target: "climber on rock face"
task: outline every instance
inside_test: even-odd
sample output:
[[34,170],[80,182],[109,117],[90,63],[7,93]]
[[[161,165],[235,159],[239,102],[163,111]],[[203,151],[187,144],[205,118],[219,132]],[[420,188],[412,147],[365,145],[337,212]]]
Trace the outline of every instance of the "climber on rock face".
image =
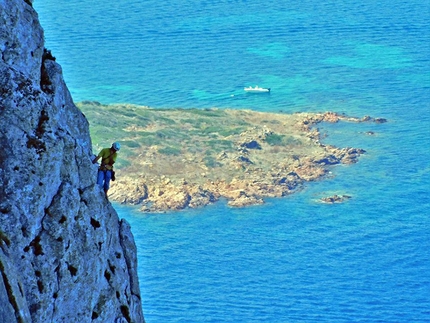
[[93,159],[93,164],[97,163],[100,158],[102,159],[101,164],[98,171],[97,179],[97,183],[100,187],[104,189],[106,196],[110,186],[110,180],[115,180],[115,173],[113,170],[113,165],[115,162],[117,157],[117,153],[120,149],[120,145],[118,142],[114,142],[111,148],[105,148],[101,150],[97,157]]

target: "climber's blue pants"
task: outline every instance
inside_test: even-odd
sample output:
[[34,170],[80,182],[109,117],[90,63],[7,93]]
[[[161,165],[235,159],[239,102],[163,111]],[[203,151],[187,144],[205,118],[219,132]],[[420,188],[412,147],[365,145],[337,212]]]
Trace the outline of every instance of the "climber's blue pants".
[[112,171],[108,170],[104,171],[100,170],[98,171],[97,180],[97,184],[106,191],[110,188],[110,182],[112,175]]

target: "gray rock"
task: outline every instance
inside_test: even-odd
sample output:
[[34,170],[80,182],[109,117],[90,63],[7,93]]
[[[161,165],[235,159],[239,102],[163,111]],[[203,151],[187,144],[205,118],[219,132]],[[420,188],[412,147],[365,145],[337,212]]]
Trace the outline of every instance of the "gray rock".
[[248,157],[241,155],[237,157],[237,161],[244,163],[252,164],[252,162]]
[[261,145],[255,140],[250,140],[245,142],[244,142],[240,144],[240,146],[245,148],[252,149],[261,149]]
[[319,159],[315,159],[315,162],[319,164],[326,165],[334,165],[340,163],[340,159],[333,155],[327,155]]
[[61,68],[50,55],[44,54],[43,31],[30,1],[0,1],[0,146],[2,150],[0,159],[0,322],[15,322],[144,322],[138,285],[136,248],[129,226],[124,222],[120,222],[117,214],[95,182],[96,168],[91,162],[92,155],[88,121],[74,104],[63,78]]

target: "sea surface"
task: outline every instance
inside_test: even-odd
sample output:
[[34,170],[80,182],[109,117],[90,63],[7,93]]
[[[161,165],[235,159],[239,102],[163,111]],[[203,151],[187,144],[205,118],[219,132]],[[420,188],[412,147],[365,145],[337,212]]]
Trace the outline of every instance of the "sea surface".
[[[46,46],[62,65],[65,79],[75,101],[94,100],[104,103],[132,103],[156,107],[227,108],[289,113],[333,111],[361,117],[366,115],[388,119],[387,123],[340,124],[321,125],[325,143],[346,147],[358,147],[367,150],[357,164],[333,167],[331,176],[322,181],[311,183],[303,190],[285,198],[267,200],[265,205],[232,209],[223,201],[201,209],[161,214],[142,214],[133,208],[115,205],[120,215],[131,223],[137,246],[142,304],[147,323],[194,322],[345,322],[422,323],[430,321],[430,2],[426,0],[297,1],[229,0],[210,1],[200,0],[141,1],[35,0],[34,4],[45,30]],[[334,194],[346,194],[353,197],[345,203],[330,205],[318,202],[319,198]],[[255,85],[272,88],[271,94],[247,95],[242,87]]]

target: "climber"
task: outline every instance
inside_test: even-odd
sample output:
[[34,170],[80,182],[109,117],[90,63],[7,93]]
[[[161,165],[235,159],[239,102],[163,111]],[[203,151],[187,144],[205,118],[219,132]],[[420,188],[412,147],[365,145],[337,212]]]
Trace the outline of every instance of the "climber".
[[102,159],[101,164],[98,171],[97,179],[97,183],[100,187],[104,189],[106,196],[110,186],[110,180],[115,180],[115,173],[113,169],[113,165],[115,162],[117,157],[117,153],[120,149],[120,145],[118,142],[114,142],[111,148],[105,148],[101,150],[97,157],[93,159],[93,164],[97,163],[100,158]]

